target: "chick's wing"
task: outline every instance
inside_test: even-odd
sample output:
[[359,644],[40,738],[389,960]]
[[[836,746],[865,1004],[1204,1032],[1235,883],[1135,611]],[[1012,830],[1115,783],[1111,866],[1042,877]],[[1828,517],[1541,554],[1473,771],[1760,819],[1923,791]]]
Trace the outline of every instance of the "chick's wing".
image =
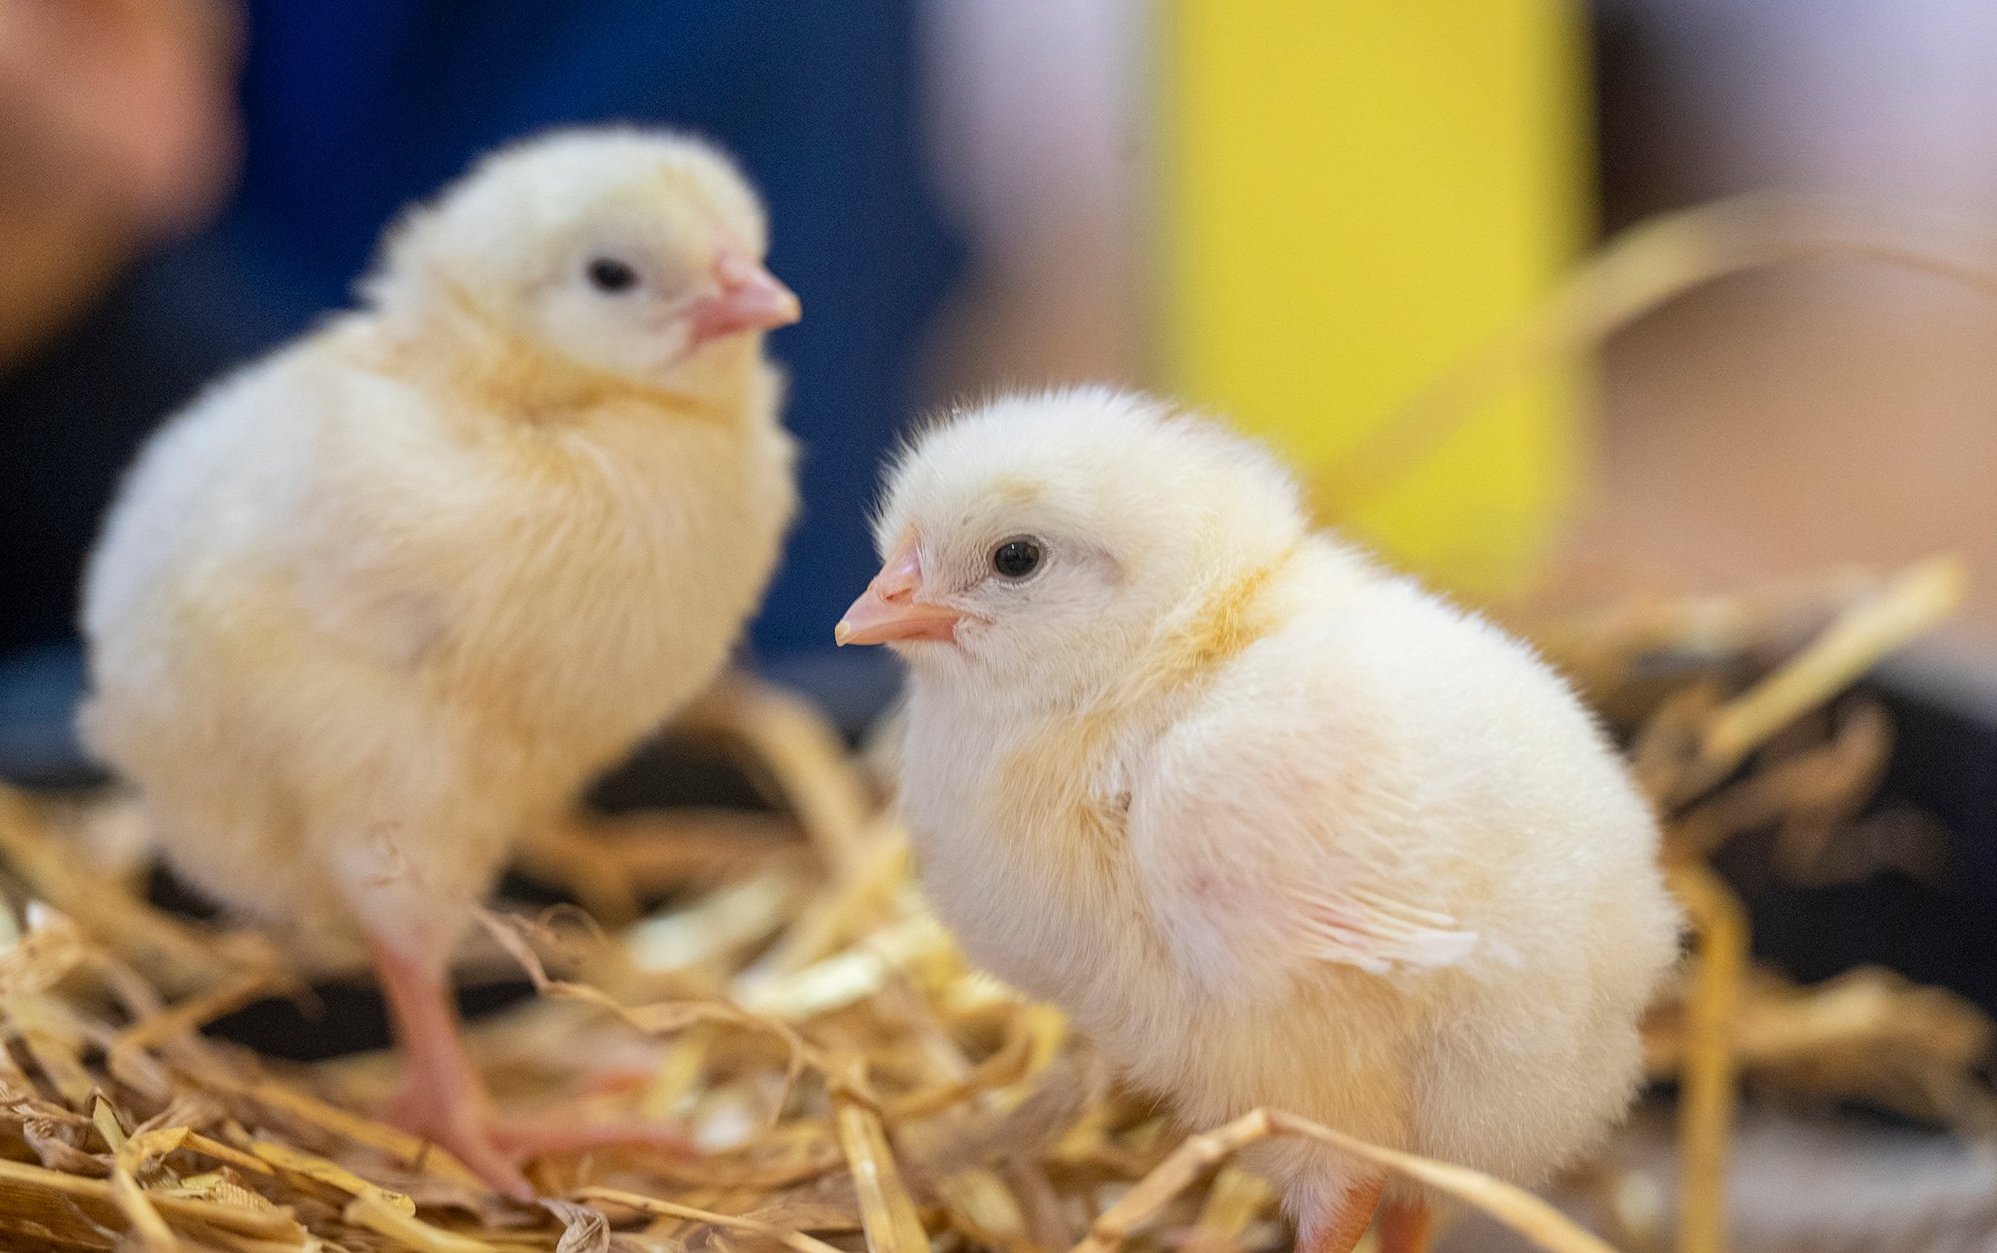
[[1265,701],[1221,701],[1181,721],[1158,742],[1133,787],[1130,836],[1139,876],[1172,956],[1189,976],[1216,993],[1248,995],[1278,987],[1304,962],[1333,962],[1385,977],[1454,965],[1470,953],[1478,938],[1452,917],[1423,845],[1423,829],[1435,816],[1424,811],[1418,781],[1405,776],[1392,750],[1359,718],[1285,694]]

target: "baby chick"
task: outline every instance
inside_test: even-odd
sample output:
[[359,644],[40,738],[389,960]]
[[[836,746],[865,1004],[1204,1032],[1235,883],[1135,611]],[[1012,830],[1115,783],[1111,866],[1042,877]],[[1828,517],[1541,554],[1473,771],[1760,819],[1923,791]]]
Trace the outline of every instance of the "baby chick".
[[[1206,1127],[1262,1106],[1286,1109],[1379,1143],[1460,1162],[1531,1185],[1592,1141],[1626,1110],[1639,1080],[1638,1016],[1676,953],[1680,919],[1656,866],[1657,826],[1604,737],[1563,683],[1522,644],[1308,527],[1294,481],[1253,443],[1142,397],[1087,390],[1003,400],[922,434],[891,471],[877,533],[886,565],[837,628],[841,643],[893,643],[910,666],[901,800],[926,892],[973,959],[1030,994],[1058,1003],[1137,1084],[1168,1098],[1187,1122]],[[1380,1206],[1383,1249],[1423,1247],[1428,1199],[1320,1145],[1276,1141],[1258,1148],[1314,1253],[1345,1253]]]
[[792,441],[779,425],[780,377],[762,353],[762,332],[798,318],[798,300],[762,267],[767,232],[759,199],[728,160],[704,143],[674,135],[603,129],[553,134],[497,153],[391,231],[357,308],[215,386],[156,434],[125,483],[87,572],[83,613],[92,691],[80,721],[94,751],[141,790],[152,827],[176,870],[223,903],[293,926],[358,926],[371,948],[407,1067],[399,1118],[511,1194],[530,1194],[515,1159],[542,1147],[645,1137],[645,1130],[495,1126],[461,1043],[446,980],[449,953],[521,833],[556,817],[594,773],[611,764],[711,681],[765,587],[795,505]]

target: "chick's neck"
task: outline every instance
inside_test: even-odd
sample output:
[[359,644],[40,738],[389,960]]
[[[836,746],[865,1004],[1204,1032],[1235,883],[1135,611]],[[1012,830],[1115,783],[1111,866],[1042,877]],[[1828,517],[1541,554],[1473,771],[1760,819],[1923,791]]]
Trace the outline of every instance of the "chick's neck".
[[1262,564],[1207,581],[1162,617],[1135,650],[1106,645],[1104,679],[1075,694],[1050,702],[1040,713],[1065,736],[1080,731],[1084,742],[1104,741],[1139,724],[1161,718],[1184,697],[1274,626],[1280,617],[1272,592],[1298,550],[1292,546]]
[[1247,572],[1218,580],[1201,595],[1192,598],[1188,612],[1167,618],[1154,638],[1148,682],[1176,688],[1211,673],[1268,631],[1277,619],[1269,592],[1280,574],[1293,558],[1297,549],[1292,545],[1264,564],[1251,567]]
[[756,408],[746,404],[761,365],[759,336],[741,335],[708,346],[675,369],[671,382],[626,375],[576,360],[508,327],[457,285],[442,279],[434,285],[441,298],[417,316],[391,314],[383,322],[396,365],[416,376],[435,378],[480,411],[510,414],[532,424],[582,420],[614,407],[664,410],[678,417],[725,423],[737,423]]

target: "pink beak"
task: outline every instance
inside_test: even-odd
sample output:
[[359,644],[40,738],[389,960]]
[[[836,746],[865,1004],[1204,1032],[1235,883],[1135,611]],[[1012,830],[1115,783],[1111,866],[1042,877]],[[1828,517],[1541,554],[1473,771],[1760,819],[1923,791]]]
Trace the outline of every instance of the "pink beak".
[[725,250],[715,261],[712,273],[715,291],[698,299],[691,308],[693,344],[698,345],[740,333],[765,331],[794,323],[801,317],[801,305],[796,295],[760,264]]
[[851,605],[835,628],[836,644],[876,644],[912,640],[954,641],[956,626],[962,615],[954,609],[914,599],[923,581],[916,534],[912,529],[900,539],[865,592]]

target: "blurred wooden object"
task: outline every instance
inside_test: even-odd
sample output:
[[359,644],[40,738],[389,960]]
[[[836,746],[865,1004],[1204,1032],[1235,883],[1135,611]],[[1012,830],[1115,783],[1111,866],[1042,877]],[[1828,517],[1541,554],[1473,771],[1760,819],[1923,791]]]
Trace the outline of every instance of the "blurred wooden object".
[[1738,279],[1682,303],[1613,341],[1604,355],[1605,409],[1596,497],[1574,547],[1575,564],[1618,568],[1629,585],[1656,587],[1742,582],[1837,561],[1891,563],[1943,547],[1963,555],[1970,571],[1968,607],[1952,628],[1959,640],[1997,647],[1997,420],[1997,300],[1926,275],[1898,273],[1861,262],[1836,262],[1785,273]]
[[[1606,346],[1598,490],[1573,560],[1649,589],[1750,581],[1835,560],[1892,563],[1944,547],[1963,553],[1971,569],[1971,595],[1954,635],[1986,649],[1997,643],[1997,298],[1939,279],[1861,261],[1836,261],[1727,281],[1659,313]],[[1942,213],[1983,230],[1997,201],[1997,11],[1977,0],[1697,3],[1676,0],[1598,0],[1607,218],[1619,223],[1736,192],[1780,187]]]
[[191,227],[212,211],[235,174],[240,139],[233,97],[242,21],[234,0],[8,0],[0,5],[0,369],[61,327],[146,243]]

